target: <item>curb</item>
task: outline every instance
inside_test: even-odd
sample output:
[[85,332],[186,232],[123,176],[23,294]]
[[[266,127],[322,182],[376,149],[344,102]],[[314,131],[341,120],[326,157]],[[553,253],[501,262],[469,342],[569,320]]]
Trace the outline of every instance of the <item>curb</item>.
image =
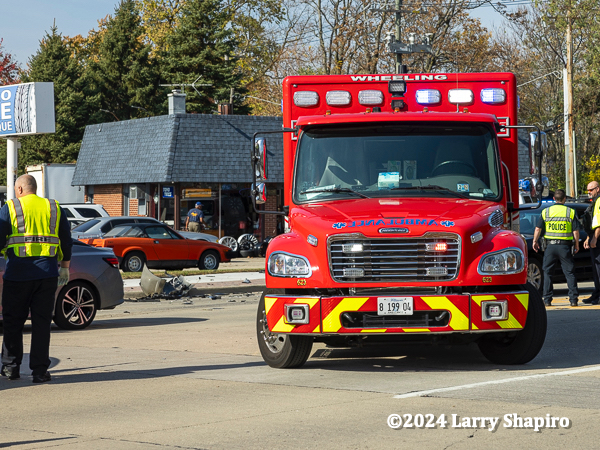
[[[257,292],[262,292],[267,286],[263,284],[250,284],[252,285],[236,286],[221,286],[201,287],[196,285],[184,296],[181,298],[190,297],[195,297],[213,294],[218,295],[222,295]],[[126,301],[131,299],[132,300],[143,298],[147,296],[140,290],[136,288],[136,290],[132,290],[124,293],[124,298]]]

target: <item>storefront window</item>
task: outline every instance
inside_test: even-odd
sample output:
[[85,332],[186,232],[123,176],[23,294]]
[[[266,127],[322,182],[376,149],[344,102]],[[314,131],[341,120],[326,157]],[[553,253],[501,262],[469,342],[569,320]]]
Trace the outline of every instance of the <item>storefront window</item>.
[[197,201],[202,201],[206,227],[203,231],[218,236],[220,224],[221,236],[232,236],[236,238],[245,233],[254,233],[252,218],[252,207],[249,192],[249,184],[222,184],[221,189],[221,204],[219,209],[219,184],[214,183],[181,184],[181,197],[180,206],[181,228],[185,227],[185,222],[188,211],[194,207]]

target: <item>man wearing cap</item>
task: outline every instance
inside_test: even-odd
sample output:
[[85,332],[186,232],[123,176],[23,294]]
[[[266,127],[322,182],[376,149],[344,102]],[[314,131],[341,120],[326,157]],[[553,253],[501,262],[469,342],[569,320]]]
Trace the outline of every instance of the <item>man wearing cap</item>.
[[196,202],[195,207],[190,210],[187,214],[185,226],[188,231],[195,232],[201,232],[201,224],[204,225],[204,214],[202,210],[203,204],[200,202]]

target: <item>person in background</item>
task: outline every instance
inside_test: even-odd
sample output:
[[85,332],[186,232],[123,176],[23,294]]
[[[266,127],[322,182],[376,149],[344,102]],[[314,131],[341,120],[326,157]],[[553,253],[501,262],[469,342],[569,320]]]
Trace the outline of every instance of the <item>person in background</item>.
[[577,283],[574,272],[574,260],[573,255],[579,251],[579,222],[575,214],[575,210],[564,205],[566,198],[565,190],[558,189],[553,193],[556,204],[544,209],[541,214],[535,229],[533,241],[533,250],[538,252],[540,248],[539,241],[543,228],[545,232],[545,237],[548,244],[544,253],[543,264],[544,279],[543,294],[543,299],[546,306],[551,306],[553,291],[552,278],[556,264],[559,260],[566,279],[569,291],[569,298],[571,306],[578,306],[578,294]]
[[185,227],[188,231],[195,232],[200,232],[201,228],[204,224],[204,214],[202,210],[203,204],[200,202],[196,202],[195,207],[188,211],[186,219]]
[[0,247],[8,260],[3,278],[2,303],[3,324],[4,330],[1,359],[2,364],[1,375],[11,380],[20,379],[20,367],[23,355],[23,329],[28,316],[31,316],[31,342],[29,363],[34,383],[43,383],[52,380],[48,369],[51,362],[49,356],[51,325],[54,310],[57,287],[68,284],[72,244],[69,222],[57,201],[36,196],[37,187],[35,179],[30,175],[23,175],[15,181],[15,199],[8,201],[0,210]]
[[590,224],[589,229],[587,226],[585,231],[588,233],[588,237],[584,243],[584,247],[590,249],[591,260],[594,280],[594,290],[590,297],[581,302],[589,305],[597,305],[600,301],[600,248],[597,244],[597,240],[600,233],[600,202],[597,201],[600,196],[600,184],[596,181],[592,181],[587,185],[588,196],[592,199],[592,203],[586,211],[586,215]]

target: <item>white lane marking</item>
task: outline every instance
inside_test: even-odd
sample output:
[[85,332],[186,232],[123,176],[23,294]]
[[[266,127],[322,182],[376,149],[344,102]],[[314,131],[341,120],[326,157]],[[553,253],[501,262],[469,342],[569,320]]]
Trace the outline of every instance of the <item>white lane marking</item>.
[[585,368],[563,371],[525,376],[505,379],[488,381],[484,382],[462,385],[414,392],[396,395],[392,398],[399,398],[397,399],[405,398],[418,397],[431,394],[444,392],[455,391],[480,387],[490,385],[522,381],[546,377],[568,375],[596,371],[600,370],[600,365]]

